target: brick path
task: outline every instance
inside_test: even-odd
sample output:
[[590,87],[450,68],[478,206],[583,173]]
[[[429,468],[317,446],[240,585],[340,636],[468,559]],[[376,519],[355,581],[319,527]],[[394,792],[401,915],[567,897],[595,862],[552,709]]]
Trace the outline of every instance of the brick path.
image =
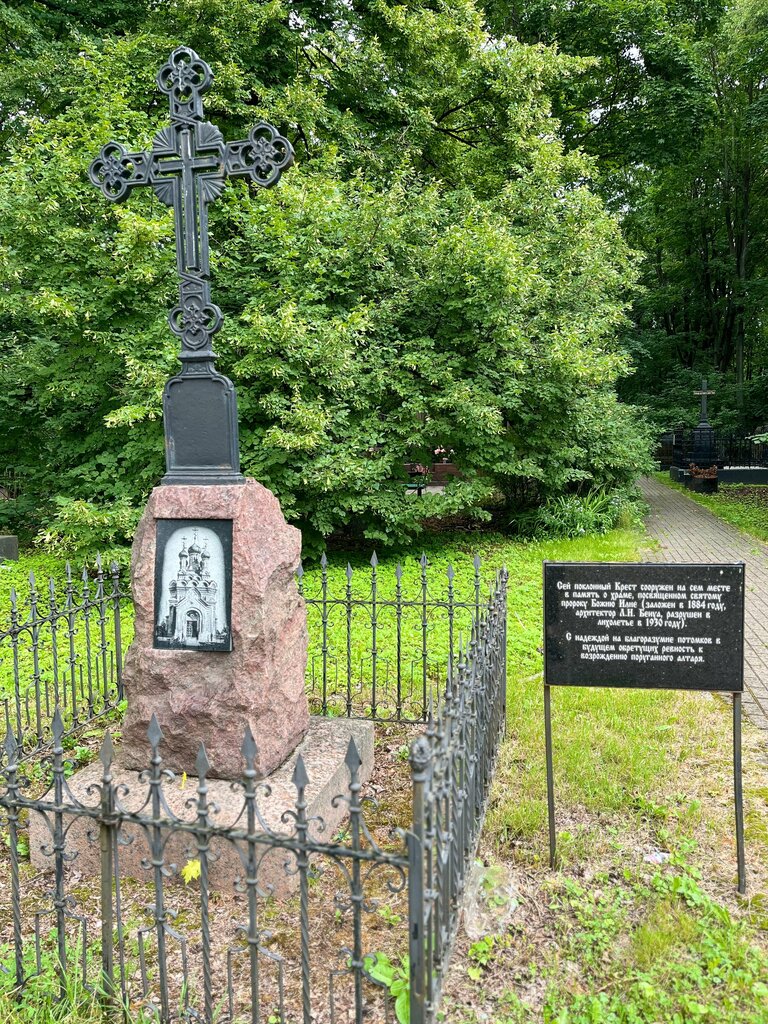
[[639,484],[651,510],[646,522],[649,534],[659,541],[660,549],[648,553],[648,560],[660,562],[746,562],[745,642],[745,692],[743,702],[744,709],[751,721],[768,731],[768,545],[743,533],[715,516],[705,508],[683,494],[653,478],[644,478]]

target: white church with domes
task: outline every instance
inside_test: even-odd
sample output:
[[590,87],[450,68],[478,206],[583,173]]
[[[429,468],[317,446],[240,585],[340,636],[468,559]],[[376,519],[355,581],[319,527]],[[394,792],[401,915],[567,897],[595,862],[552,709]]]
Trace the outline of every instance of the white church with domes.
[[162,622],[158,624],[157,632],[175,646],[194,647],[221,643],[222,637],[221,626],[226,632],[226,623],[217,624],[218,584],[212,577],[210,570],[210,555],[206,540],[201,547],[198,542],[198,531],[194,528],[192,542],[187,548],[187,537],[182,537],[180,550],[178,554],[179,566],[177,574],[169,583],[168,610]]

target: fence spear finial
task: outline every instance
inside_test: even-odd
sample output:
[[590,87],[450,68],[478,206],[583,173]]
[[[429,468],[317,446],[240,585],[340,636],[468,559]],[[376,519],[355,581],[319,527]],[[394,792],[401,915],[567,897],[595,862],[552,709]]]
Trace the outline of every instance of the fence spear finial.
[[147,733],[147,737],[153,750],[155,751],[164,737],[155,713],[153,711]]
[[52,721],[52,734],[55,742],[58,744],[64,736],[64,727],[59,707],[57,705],[55,709]]
[[204,780],[211,767],[206,751],[204,743],[201,741],[196,758],[195,765],[198,777],[200,781]]
[[297,758],[292,778],[293,783],[299,792],[304,790],[308,784],[309,780],[303,758],[300,753]]
[[100,750],[99,757],[105,770],[108,771],[114,759],[114,749],[111,732],[106,731]]
[[353,774],[357,773],[362,763],[362,761],[356,744],[353,737],[350,737],[345,758],[345,762],[351,773]]
[[8,765],[15,765],[17,759],[18,747],[17,742],[12,730],[9,726],[5,734],[4,749],[6,754]]
[[249,723],[247,724],[245,730],[243,742],[241,748],[241,753],[245,760],[248,768],[252,768],[255,762],[258,752],[258,747],[256,743]]

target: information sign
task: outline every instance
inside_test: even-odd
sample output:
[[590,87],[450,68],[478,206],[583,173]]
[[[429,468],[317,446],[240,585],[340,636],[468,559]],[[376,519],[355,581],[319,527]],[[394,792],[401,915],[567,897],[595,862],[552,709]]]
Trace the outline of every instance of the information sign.
[[544,708],[550,865],[556,866],[556,840],[551,708],[551,686],[589,686],[727,692],[732,694],[733,714],[734,789],[738,891],[746,892],[741,745],[741,705],[743,686],[745,564],[571,563],[544,562]]
[[561,685],[660,688],[737,692],[743,691],[744,564],[702,565],[615,563],[553,563],[544,563],[545,681],[548,685]]

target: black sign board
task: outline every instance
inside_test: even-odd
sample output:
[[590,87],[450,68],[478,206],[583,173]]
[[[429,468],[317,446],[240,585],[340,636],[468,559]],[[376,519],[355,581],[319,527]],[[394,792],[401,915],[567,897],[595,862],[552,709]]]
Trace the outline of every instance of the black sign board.
[[738,892],[746,892],[741,740],[745,583],[745,564],[566,563],[544,562],[544,713],[550,866],[556,865],[555,801],[551,704],[551,686],[588,686],[730,692],[733,698],[733,760]]
[[546,685],[605,686],[739,692],[743,690],[744,564],[544,563],[545,677]]

